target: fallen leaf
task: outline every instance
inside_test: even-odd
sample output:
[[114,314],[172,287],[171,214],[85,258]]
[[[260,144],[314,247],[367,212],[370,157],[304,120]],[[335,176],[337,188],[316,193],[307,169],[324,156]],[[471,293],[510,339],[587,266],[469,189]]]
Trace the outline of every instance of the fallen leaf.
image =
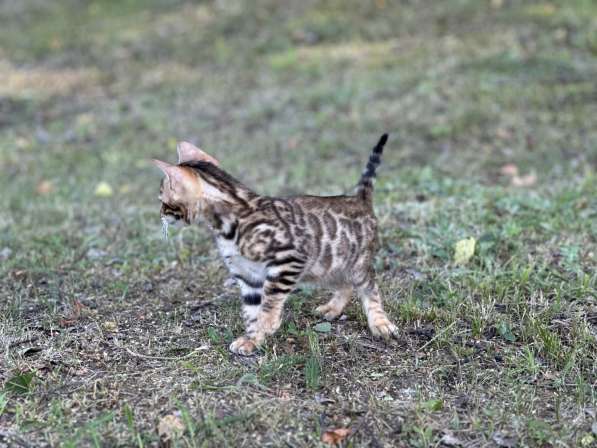
[[174,414],[170,414],[163,417],[160,421],[158,425],[158,433],[160,440],[160,446],[171,446],[171,442],[177,438],[181,436],[184,431],[184,425],[180,418]]
[[81,313],[83,309],[84,305],[78,300],[74,300],[72,307],[69,314],[59,320],[59,325],[62,327],[69,327],[75,324],[81,317]]
[[553,15],[557,10],[556,6],[551,3],[542,3],[538,4],[528,7],[528,14],[544,17],[548,17]]
[[46,195],[53,192],[55,188],[52,182],[48,180],[43,180],[37,185],[36,190],[36,192],[40,195]]
[[322,322],[317,324],[313,327],[315,331],[322,333],[328,333],[330,332],[332,328],[331,323],[327,322]]
[[444,406],[443,401],[439,399],[434,399],[426,401],[423,403],[423,407],[428,410],[434,412],[442,410]]
[[565,41],[568,36],[568,32],[566,28],[559,28],[555,30],[554,36],[556,40],[556,41],[561,42]]
[[106,182],[102,181],[97,184],[95,191],[95,195],[99,197],[109,197],[113,195],[113,190],[111,186]]
[[31,141],[26,138],[22,137],[17,137],[15,140],[15,142],[16,146],[20,149],[24,149],[30,147],[31,145]]
[[76,118],[76,122],[77,126],[84,126],[93,123],[94,119],[93,115],[88,113],[81,113],[83,114],[79,114]]
[[519,171],[517,165],[510,163],[503,165],[500,170],[501,175],[512,177],[518,175]]
[[511,131],[506,128],[501,127],[497,129],[496,132],[497,137],[503,140],[506,140],[512,137],[512,135]]
[[595,439],[591,433],[586,433],[581,439],[581,446],[585,447],[594,446],[596,446],[592,444],[595,442]]
[[55,36],[50,40],[50,48],[54,50],[58,50],[62,48],[63,47],[63,43],[62,40]]
[[175,137],[169,137],[167,140],[166,146],[171,147],[176,147],[178,142],[178,139]]
[[337,445],[341,443],[351,432],[351,428],[338,428],[334,429],[328,430],[322,434],[321,441],[324,443],[332,445]]
[[537,180],[537,176],[533,173],[529,173],[529,174],[522,176],[516,176],[512,177],[511,181],[511,185],[517,187],[527,187],[531,186],[535,184]]
[[497,330],[502,337],[506,340],[510,342],[515,342],[516,338],[513,333],[511,328],[508,324],[507,322],[502,321],[497,324]]
[[35,376],[33,372],[20,372],[8,380],[4,386],[4,390],[9,391],[20,394],[29,392],[31,390],[32,382]]
[[118,330],[118,326],[116,322],[112,321],[107,321],[103,323],[102,326],[104,329],[105,330],[109,332],[117,332]]
[[471,259],[474,254],[476,241],[474,237],[469,238],[461,240],[456,243],[454,247],[455,251],[454,256],[454,260],[455,264],[459,265],[463,265],[467,263]]
[[76,322],[77,321],[73,319],[69,319],[61,318],[58,322],[59,326],[64,328],[69,327],[75,324]]

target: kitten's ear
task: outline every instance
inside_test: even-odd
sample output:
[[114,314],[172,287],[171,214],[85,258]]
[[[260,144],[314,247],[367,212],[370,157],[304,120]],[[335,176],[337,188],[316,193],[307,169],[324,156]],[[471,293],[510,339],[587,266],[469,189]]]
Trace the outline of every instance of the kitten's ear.
[[170,186],[170,190],[181,193],[187,192],[200,193],[201,191],[201,186],[200,177],[195,175],[187,168],[181,166],[171,165],[169,163],[159,160],[153,159],[153,163],[165,174]]
[[188,142],[182,141],[177,144],[178,162],[179,164],[191,161],[204,161],[209,162],[219,167],[219,162],[215,158],[198,148],[194,145]]
[[151,160],[165,175],[172,185],[180,184],[179,185],[187,184],[189,180],[188,174],[186,174],[184,169],[175,165],[170,165],[169,163],[165,162],[155,159]]
[[152,163],[156,166],[168,177],[169,177],[169,173],[171,169],[173,166],[166,162],[161,161],[157,159],[152,159]]

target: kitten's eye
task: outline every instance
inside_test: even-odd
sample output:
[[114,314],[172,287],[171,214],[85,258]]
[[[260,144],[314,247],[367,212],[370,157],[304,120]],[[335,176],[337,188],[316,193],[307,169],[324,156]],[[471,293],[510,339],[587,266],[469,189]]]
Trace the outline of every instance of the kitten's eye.
[[183,218],[183,215],[181,210],[177,209],[174,208],[165,203],[162,203],[162,215],[172,219],[175,220],[179,220]]

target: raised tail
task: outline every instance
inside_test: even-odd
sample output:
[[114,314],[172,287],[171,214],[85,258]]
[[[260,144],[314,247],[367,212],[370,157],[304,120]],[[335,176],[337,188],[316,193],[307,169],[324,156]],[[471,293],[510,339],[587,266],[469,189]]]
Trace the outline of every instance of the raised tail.
[[373,185],[373,179],[376,175],[376,170],[381,162],[381,156],[384,146],[388,139],[388,134],[384,133],[381,137],[376,145],[373,149],[366,166],[357,185],[356,191],[356,195],[366,201],[370,202],[372,201]]

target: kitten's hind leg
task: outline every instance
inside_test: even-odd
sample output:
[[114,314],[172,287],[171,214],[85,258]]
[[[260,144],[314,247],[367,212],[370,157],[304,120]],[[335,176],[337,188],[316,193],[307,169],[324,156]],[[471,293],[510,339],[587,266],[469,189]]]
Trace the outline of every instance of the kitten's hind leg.
[[345,307],[349,302],[352,296],[353,288],[351,287],[347,287],[334,291],[331,299],[327,303],[316,308],[315,311],[318,314],[322,316],[327,320],[333,320],[339,317],[342,313]]
[[363,309],[367,317],[368,325],[373,336],[388,339],[391,337],[396,337],[398,333],[397,327],[390,321],[382,306],[382,301],[377,284],[372,276],[371,276],[360,285],[356,287],[359,296],[361,300]]

